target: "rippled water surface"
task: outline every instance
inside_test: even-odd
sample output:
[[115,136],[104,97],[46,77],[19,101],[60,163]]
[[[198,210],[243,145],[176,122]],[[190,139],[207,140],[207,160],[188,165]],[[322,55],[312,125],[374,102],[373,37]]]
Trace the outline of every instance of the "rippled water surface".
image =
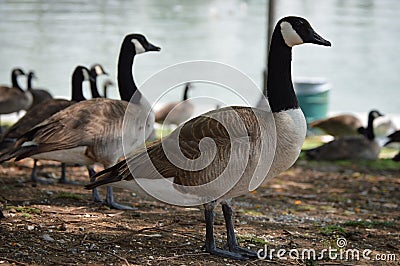
[[[89,65],[96,62],[101,63],[111,74],[111,78],[115,79],[116,64],[121,40],[126,33],[137,32],[145,34],[151,42],[162,47],[161,53],[150,53],[138,56],[135,62],[134,72],[137,83],[141,83],[153,73],[175,63],[190,60],[210,60],[222,62],[236,67],[248,75],[261,87],[262,81],[262,71],[265,65],[266,1],[212,0],[172,1],[150,0],[78,1],[70,0],[48,1],[0,1],[0,32],[1,38],[0,63],[0,84],[10,84],[10,69],[15,66],[35,70],[39,79],[34,83],[38,86],[48,88],[54,95],[70,97],[70,78],[73,68],[78,64]],[[279,0],[276,7],[276,18],[291,14],[305,16],[320,34],[333,42],[331,48],[308,45],[294,48],[293,61],[293,77],[324,77],[331,83],[330,110],[366,112],[371,108],[378,108],[387,113],[399,113],[399,79],[400,61],[399,52],[400,30],[400,0],[297,0]],[[192,96],[211,95],[225,100],[227,104],[236,102],[234,98],[221,89],[199,85],[191,92]],[[164,100],[180,98],[180,91],[176,90]],[[142,92],[149,97],[155,97],[158,90]],[[111,91],[111,97],[118,98],[118,91]]]

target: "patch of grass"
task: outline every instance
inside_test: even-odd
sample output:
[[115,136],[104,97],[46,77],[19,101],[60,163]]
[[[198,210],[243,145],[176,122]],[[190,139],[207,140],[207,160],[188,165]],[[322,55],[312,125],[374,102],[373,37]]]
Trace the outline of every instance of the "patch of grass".
[[246,215],[257,217],[261,217],[266,216],[262,213],[254,210],[248,210],[242,209],[244,210],[240,211]]
[[241,235],[237,234],[237,239],[239,243],[248,242],[249,242],[256,245],[268,245],[269,243],[264,239],[257,237],[253,235],[245,234],[246,235]]
[[26,213],[22,213],[22,217],[28,219],[32,218],[32,216],[30,214]]
[[393,228],[396,227],[396,223],[393,221],[380,221],[374,220],[370,221],[364,220],[349,220],[351,221],[347,221],[342,224],[344,226],[361,227],[366,228],[385,227],[389,227]]
[[32,214],[41,214],[42,212],[43,211],[39,209],[34,207],[16,206],[15,206],[10,205],[5,208],[8,210],[14,210],[15,212],[19,212],[27,214],[29,213]]
[[81,200],[82,198],[82,196],[74,193],[66,192],[60,192],[55,195],[55,198],[60,199],[68,199]]
[[340,235],[345,236],[346,234],[345,230],[340,226],[338,225],[328,225],[323,227],[319,230],[321,234],[327,236]]

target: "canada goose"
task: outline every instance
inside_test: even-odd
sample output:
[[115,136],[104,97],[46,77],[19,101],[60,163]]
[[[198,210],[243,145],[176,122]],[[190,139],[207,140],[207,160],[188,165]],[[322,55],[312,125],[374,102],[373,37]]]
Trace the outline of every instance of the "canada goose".
[[186,83],[184,91],[182,101],[169,103],[164,106],[155,112],[155,122],[162,124],[171,125],[179,125],[189,119],[193,113],[194,107],[192,103],[188,98],[188,93],[189,89],[193,86],[189,83]]
[[[30,129],[39,124],[56,113],[68,107],[77,102],[85,100],[82,90],[82,82],[96,77],[96,73],[91,73],[95,77],[90,77],[89,71],[86,67],[78,66],[74,70],[72,76],[72,91],[71,100],[59,99],[54,99],[48,100],[28,110],[26,114],[20,119],[2,136],[0,144],[3,151],[6,152],[11,149],[17,140],[19,138]],[[40,157],[35,158],[31,176],[31,180],[35,183],[39,181],[36,175],[37,161]],[[66,179],[65,164],[62,164],[62,173],[59,183],[68,183],[70,182]],[[93,95],[99,95],[96,88],[91,90],[97,92]]]
[[106,79],[103,84],[103,97],[105,98],[109,98],[107,97],[108,95],[108,93],[107,92],[109,87],[111,86],[115,86],[114,82],[109,79]]
[[33,99],[33,101],[29,109],[30,109],[39,104],[40,103],[44,102],[44,101],[52,99],[53,97],[47,90],[43,89],[33,88],[32,85],[32,79],[36,79],[37,78],[34,72],[32,71],[31,70],[28,74],[27,81],[27,90],[28,90],[32,93]]
[[[230,199],[247,193],[291,166],[299,156],[306,134],[306,122],[297,100],[293,87],[291,75],[291,65],[292,47],[304,43],[313,43],[330,47],[330,42],[319,36],[305,19],[298,17],[285,17],[278,22],[273,33],[268,60],[268,87],[267,96],[272,112],[248,107],[227,107],[205,113],[179,126],[167,137],[140,151],[111,167],[100,172],[93,177],[98,180],[86,186],[87,190],[105,184],[134,189],[138,188],[137,183],[165,183],[156,188],[160,194],[151,196],[158,198],[163,193],[171,195],[171,199],[182,199],[182,202],[172,202],[179,205],[198,205],[200,201],[204,203],[205,209],[206,235],[205,248],[208,253],[235,259],[244,259],[250,256],[258,256],[255,252],[239,247],[234,233]],[[221,202],[227,230],[227,247],[229,251],[216,248],[213,231],[214,207]],[[183,167],[178,167],[171,162],[179,152],[187,158],[181,158],[178,162]],[[204,166],[192,170],[199,157],[201,162],[211,162]],[[260,171],[266,164],[271,164],[271,168]],[[172,147],[179,149],[172,151],[162,147]],[[273,139],[276,131],[276,147]],[[209,147],[209,139],[213,140]]]
[[[358,136],[359,134],[358,129],[363,126],[362,122],[359,118],[354,115],[350,114],[342,114],[338,115],[324,119],[316,120],[310,123],[309,126],[311,128],[317,128],[322,130],[327,134],[332,136],[336,138],[347,136]],[[379,119],[374,120],[374,133],[376,137],[385,137],[394,131],[396,127],[391,119],[387,118],[380,117]]]
[[[391,143],[396,142],[400,142],[400,130],[397,131],[393,133],[388,136],[387,135],[388,140],[385,144],[385,146]],[[399,162],[400,160],[400,151],[398,154],[393,157],[393,160]]]
[[[41,157],[68,163],[85,165],[90,166],[97,162],[109,167],[115,163],[124,155],[124,151],[129,152],[129,148],[133,150],[142,145],[151,132],[154,122],[154,113],[150,112],[150,106],[135,85],[132,74],[133,61],[136,54],[151,51],[160,51],[160,48],[150,44],[142,34],[131,34],[126,36],[122,42],[118,64],[118,81],[121,100],[116,100],[100,98],[79,102],[55,114],[23,135],[16,143],[16,148],[0,157],[0,162],[14,158],[18,160],[36,155]],[[104,204],[114,208],[123,209],[133,209],[116,203],[115,204],[111,187],[109,186]],[[92,194],[96,201],[100,200],[96,189]],[[124,148],[121,141],[131,144]],[[127,130],[122,130],[125,125]]]
[[[8,114],[20,111],[21,110],[27,110],[31,106],[33,99],[31,92],[27,90],[25,91],[21,88],[18,82],[18,77],[25,75],[24,71],[19,68],[14,68],[11,73],[12,87],[4,86],[0,86],[0,114]],[[1,126],[0,131],[1,133]]]
[[375,160],[378,158],[381,148],[377,142],[375,137],[373,123],[376,118],[382,116],[382,114],[375,110],[371,110],[368,116],[368,123],[367,128],[361,127],[357,130],[360,135],[356,136],[349,136],[336,139],[316,148],[312,149],[306,151],[306,156],[311,159],[320,160],[359,160],[357,159]]
[[[92,77],[90,80],[90,86],[91,90],[92,98],[101,98],[103,97],[99,94],[97,84],[97,76],[102,75],[108,75],[108,73],[106,72],[101,64],[95,63],[97,64],[93,64],[90,68],[90,76]],[[107,97],[105,96],[104,96],[105,98]]]

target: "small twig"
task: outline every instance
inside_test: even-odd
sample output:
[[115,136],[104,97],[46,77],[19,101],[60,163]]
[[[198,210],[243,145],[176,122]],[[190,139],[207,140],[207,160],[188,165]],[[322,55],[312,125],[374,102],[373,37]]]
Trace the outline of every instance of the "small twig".
[[204,253],[189,253],[178,255],[172,256],[174,257],[169,257],[158,259],[156,259],[156,261],[160,261],[171,260],[182,257],[189,256],[194,256],[209,255],[209,253],[202,252]]
[[9,262],[14,263],[18,265],[30,265],[22,262],[21,262],[11,259],[3,257],[0,257],[1,260],[4,260]]

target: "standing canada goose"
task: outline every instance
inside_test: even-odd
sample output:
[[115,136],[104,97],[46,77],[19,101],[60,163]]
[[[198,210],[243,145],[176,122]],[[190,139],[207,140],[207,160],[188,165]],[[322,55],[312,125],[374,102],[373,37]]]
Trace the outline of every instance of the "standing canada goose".
[[[330,42],[319,36],[305,19],[298,17],[285,17],[279,21],[273,33],[268,60],[268,87],[267,96],[272,112],[248,107],[227,107],[205,113],[177,127],[170,135],[147,148],[132,155],[110,168],[104,170],[95,175],[96,181],[86,186],[87,190],[101,185],[110,184],[115,186],[136,189],[137,182],[146,183],[164,182],[169,184],[155,188],[160,194],[169,193],[173,199],[184,199],[173,204],[188,205],[183,201],[189,198],[200,199],[204,202],[206,229],[205,250],[212,254],[237,259],[258,256],[255,252],[238,246],[234,230],[230,202],[231,198],[243,195],[256,188],[261,184],[289,168],[299,156],[306,134],[306,122],[297,100],[293,87],[291,75],[291,65],[292,47],[304,43],[313,43],[330,47]],[[213,229],[214,209],[221,202],[227,230],[227,250],[218,249],[215,244]],[[207,166],[191,171],[191,165],[197,165],[197,158],[209,162]],[[179,168],[169,160],[181,152],[185,157],[177,162],[183,166]],[[269,171],[262,172],[258,169],[268,163],[272,163]],[[174,151],[162,148],[175,144],[180,150]],[[228,132],[225,125],[231,125],[232,132]],[[276,131],[276,147],[273,139]],[[209,138],[214,141],[208,146]],[[226,177],[221,181],[220,174]]]
[[[12,70],[11,77],[12,83],[12,87],[4,86],[0,86],[0,114],[8,114],[20,111],[21,110],[27,110],[31,106],[33,99],[31,92],[27,90],[25,91],[21,88],[18,82],[18,77],[25,75],[24,71],[20,68],[16,68]],[[0,131],[1,133],[1,126]]]
[[[42,122],[56,113],[80,101],[86,100],[83,94],[82,87],[82,82],[90,80],[96,77],[96,73],[91,73],[95,77],[91,77],[88,69],[83,66],[77,66],[74,70],[72,75],[71,84],[72,91],[71,100],[59,99],[52,99],[44,102],[28,110],[26,114],[20,119],[2,136],[0,146],[4,153],[10,150],[17,140],[19,138],[29,130]],[[37,165],[37,160],[41,158],[39,156],[34,159],[34,165],[32,170],[31,179],[34,183],[38,182],[36,173]],[[65,164],[62,164],[62,170],[61,177],[59,181],[61,183],[70,183],[66,178],[66,173]],[[95,91],[94,95],[98,95],[97,89],[93,87],[92,92]]]
[[359,136],[349,136],[336,139],[316,148],[312,149],[306,151],[306,156],[311,159],[318,160],[360,160],[358,159],[375,160],[378,158],[381,148],[377,142],[375,137],[373,123],[376,118],[382,116],[382,114],[375,110],[371,110],[368,116],[368,123],[367,128],[361,127],[358,130]]
[[106,79],[103,84],[103,97],[105,98],[109,98],[107,97],[108,95],[108,93],[107,92],[109,87],[115,86],[114,82],[109,79]]
[[155,112],[155,122],[162,124],[171,125],[179,125],[189,119],[193,113],[194,107],[192,103],[188,98],[188,93],[189,89],[193,86],[189,83],[186,83],[184,91],[182,101],[174,102],[168,104],[164,106]]
[[[160,51],[160,48],[150,44],[142,34],[130,34],[125,37],[122,43],[118,64],[118,76],[119,92],[122,100],[116,100],[100,98],[79,102],[57,113],[29,131],[17,140],[15,149],[0,157],[0,162],[14,158],[18,160],[28,157],[36,156],[71,164],[92,165],[96,163],[102,163],[106,168],[114,164],[124,155],[124,151],[129,152],[141,146],[150,134],[154,123],[154,113],[150,112],[150,106],[137,88],[133,79],[132,72],[133,61],[136,54],[152,51]],[[114,202],[112,188],[109,186],[104,204],[116,209],[133,209]],[[100,200],[97,190],[93,190],[93,196],[96,201]],[[124,148],[121,141],[131,144]],[[124,131],[123,124],[128,130]]]
[[[393,133],[388,136],[387,135],[388,140],[385,144],[385,146],[391,143],[396,142],[400,142],[400,130],[397,131]],[[399,162],[400,160],[400,151],[398,154],[393,157],[393,160]]]
[[28,74],[27,81],[27,91],[28,89],[31,93],[33,97],[33,101],[31,106],[30,109],[42,102],[52,99],[53,97],[47,90],[43,89],[33,88],[32,85],[32,79],[36,79],[37,78],[34,72],[32,71],[31,70]]

